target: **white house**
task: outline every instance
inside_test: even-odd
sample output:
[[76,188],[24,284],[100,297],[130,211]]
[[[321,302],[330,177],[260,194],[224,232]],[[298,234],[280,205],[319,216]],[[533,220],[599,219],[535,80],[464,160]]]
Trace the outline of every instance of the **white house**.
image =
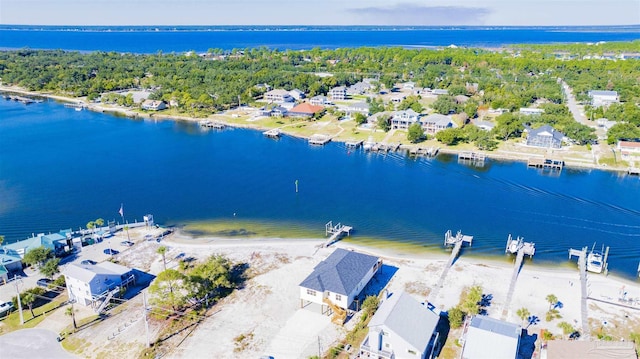
[[438,339],[438,333],[436,329],[439,319],[439,315],[417,301],[407,293],[399,292],[384,300],[368,324],[369,331],[360,348],[360,358],[411,359],[421,359],[432,358],[432,354]]
[[71,264],[67,265],[63,273],[65,277],[66,285],[69,295],[70,300],[74,300],[81,305],[90,306],[96,305],[98,301],[105,298],[108,292],[131,283],[135,281],[135,277],[131,269],[120,265],[107,261],[93,265],[85,265]]
[[540,115],[544,113],[544,109],[534,108],[520,108],[519,111],[520,114],[525,115]]
[[591,99],[591,105],[594,107],[607,106],[613,103],[619,103],[619,97],[617,91],[605,91],[593,90],[588,92],[588,95]]
[[443,130],[454,126],[452,119],[448,116],[440,114],[432,114],[427,116],[420,119],[421,126],[426,134],[434,134]]
[[391,129],[407,129],[414,123],[418,122],[419,118],[419,114],[412,109],[408,109],[401,111],[397,111],[393,113],[393,117],[391,119]]
[[269,91],[264,94],[264,99],[270,102],[278,103],[291,102],[295,102],[294,98],[290,95],[290,92],[283,89],[276,89]]
[[343,86],[339,86],[341,87],[336,87],[332,89],[329,91],[329,95],[332,99],[333,100],[345,100],[347,97],[347,92],[345,87]]
[[152,100],[146,100],[142,103],[141,108],[144,110],[157,111],[166,109],[167,107],[166,103],[164,101]]
[[328,257],[317,265],[309,276],[300,283],[300,289],[301,307],[311,303],[321,304],[323,314],[325,310],[325,299],[329,300],[334,305],[344,309],[349,309],[360,293],[382,266],[381,258],[339,248]]
[[294,89],[290,91],[289,90],[289,95],[296,100],[300,100],[305,98],[305,93],[302,91],[298,89]]
[[626,159],[633,155],[640,155],[640,142],[636,142],[630,141],[619,140],[617,144],[617,148],[621,153],[622,157]]
[[341,108],[341,110],[344,110],[346,115],[349,117],[353,117],[356,113],[360,113],[366,116],[370,115],[369,114],[369,104],[365,102],[354,102],[356,103],[351,103]]
[[520,325],[505,322],[485,316],[478,315],[472,318],[466,329],[464,339],[462,354],[461,359],[474,359],[497,358],[505,359],[517,357],[522,329]]
[[309,99],[309,101],[312,105],[321,106],[331,105],[331,101],[325,96],[317,95],[319,96],[315,96]]

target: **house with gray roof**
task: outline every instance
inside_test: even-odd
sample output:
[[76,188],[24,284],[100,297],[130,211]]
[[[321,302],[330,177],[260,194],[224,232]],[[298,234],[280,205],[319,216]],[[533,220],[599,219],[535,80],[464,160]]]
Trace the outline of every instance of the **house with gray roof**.
[[549,148],[561,148],[562,144],[562,139],[564,138],[564,134],[554,129],[549,125],[545,125],[541,127],[536,129],[527,128],[527,132],[526,145],[531,146]]
[[430,134],[434,134],[448,128],[454,127],[454,124],[451,118],[448,116],[440,114],[432,114],[427,116],[420,119],[420,123],[425,133]]
[[333,88],[329,91],[329,96],[334,100],[343,100],[347,99],[347,91],[345,87],[344,86],[341,86]]
[[361,81],[354,84],[350,86],[346,89],[346,94],[349,95],[361,95],[371,90],[374,87],[370,83]]
[[382,301],[378,309],[368,324],[369,331],[360,348],[360,356],[365,358],[406,359],[422,359],[431,358],[438,339],[438,333],[436,329],[440,316],[405,292],[399,292]]
[[15,271],[20,271],[22,268],[22,259],[18,253],[14,250],[10,249],[0,248],[0,284],[6,282],[9,278],[10,272]]
[[108,292],[131,283],[135,281],[135,276],[130,268],[114,263],[107,261],[92,265],[85,265],[71,264],[67,265],[63,272],[70,300],[74,300],[81,305],[90,306],[95,306],[97,302],[107,296]]
[[319,96],[315,96],[309,99],[309,103],[313,104],[311,105],[322,106],[330,105],[332,104],[331,102],[326,96],[318,95]]
[[317,265],[311,274],[300,283],[300,289],[301,307],[311,303],[321,304],[323,314],[325,309],[325,298],[337,306],[344,309],[350,309],[356,298],[382,266],[382,260],[378,257],[338,248],[328,257]]
[[393,113],[393,117],[391,119],[391,129],[407,129],[413,124],[419,121],[419,114],[412,109],[409,109],[401,111],[397,111]]
[[521,333],[523,328],[519,325],[502,321],[485,316],[477,315],[471,319],[464,331],[464,341],[461,359],[510,358],[516,358],[518,353]]
[[594,107],[608,106],[614,103],[619,103],[619,97],[617,91],[608,91],[592,90],[588,92],[588,95],[591,99],[591,105]]

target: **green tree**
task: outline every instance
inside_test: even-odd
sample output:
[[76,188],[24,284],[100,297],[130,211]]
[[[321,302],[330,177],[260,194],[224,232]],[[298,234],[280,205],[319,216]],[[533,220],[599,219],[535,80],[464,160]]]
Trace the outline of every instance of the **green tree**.
[[562,329],[564,335],[568,335],[574,332],[575,330],[575,328],[569,323],[564,321],[559,323],[558,322],[558,327]]
[[93,229],[94,229],[96,225],[94,221],[89,221],[86,225],[86,227],[87,229],[92,231],[93,233]]
[[464,322],[464,321],[466,314],[461,310],[459,306],[457,306],[450,309],[449,309],[448,313],[448,317],[451,328],[456,329],[461,327]]
[[385,132],[388,132],[390,129],[390,118],[387,116],[379,116],[377,122],[377,126]]
[[516,313],[520,319],[524,322],[528,319],[531,314],[527,308],[523,307],[519,309],[518,309]]
[[45,263],[49,259],[53,257],[53,254],[51,250],[42,246],[31,249],[24,256],[23,260],[26,264],[31,265],[37,265],[39,266]]
[[440,131],[435,134],[435,138],[440,142],[446,145],[454,145],[461,141],[464,137],[464,136],[460,129],[456,128],[450,128]]
[[353,118],[354,120],[357,125],[360,125],[366,122],[367,118],[364,114],[360,113],[356,113]]
[[175,311],[183,306],[186,302],[189,293],[188,288],[188,279],[185,275],[174,269],[168,269],[159,273],[149,288],[150,300],[153,304],[163,307],[170,308]]
[[410,142],[415,143],[420,142],[424,137],[424,132],[420,124],[421,123],[414,123],[408,127],[407,138]]
[[65,312],[65,316],[66,315],[71,317],[74,330],[77,330],[77,324],[75,318],[75,311],[73,307],[73,303],[72,302],[70,306],[66,308]]
[[103,226],[104,224],[104,219],[100,218],[99,218],[94,221],[94,223],[95,227],[99,228]]
[[492,131],[495,136],[501,140],[506,141],[510,138],[515,138],[519,137],[524,129],[523,122],[519,116],[511,113],[506,113],[497,117],[496,120],[497,124]]
[[195,292],[201,298],[208,295],[212,295],[215,299],[227,290],[235,287],[231,272],[233,267],[232,263],[225,257],[217,255],[213,255],[207,259],[204,263],[198,265],[190,272],[190,280],[196,285]]
[[548,294],[545,299],[549,304],[549,310],[553,309],[554,307],[558,302],[558,298],[553,294]]
[[160,246],[157,250],[156,252],[162,256],[164,270],[166,271],[167,270],[166,265],[166,258],[165,256],[167,251],[167,247],[163,246]]
[[59,268],[60,258],[51,258],[46,261],[39,269],[40,273],[44,275],[44,276],[48,278],[52,278],[53,276],[59,272]]
[[34,293],[28,291],[21,295],[21,303],[22,305],[26,305],[29,309],[31,313],[32,318],[36,316],[35,315],[33,311],[33,306],[37,298]]
[[477,315],[480,310],[480,302],[482,299],[482,286],[477,285],[470,288],[469,289],[464,297],[463,301],[461,303],[461,310],[470,315]]
[[379,299],[378,297],[373,295],[368,295],[363,302],[362,307],[362,308],[366,314],[367,312],[370,316],[371,315],[377,311],[379,304]]
[[451,113],[457,113],[459,110],[459,106],[453,97],[449,95],[440,95],[436,100],[431,106],[436,112],[440,114],[447,115]]

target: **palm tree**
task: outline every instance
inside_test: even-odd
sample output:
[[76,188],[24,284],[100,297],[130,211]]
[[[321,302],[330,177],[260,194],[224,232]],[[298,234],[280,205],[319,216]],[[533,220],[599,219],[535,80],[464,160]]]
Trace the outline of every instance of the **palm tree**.
[[99,228],[103,226],[104,224],[104,220],[101,218],[99,218],[94,221],[94,226]]
[[33,319],[35,315],[33,311],[33,305],[36,299],[36,297],[33,292],[26,291],[23,295],[21,299],[22,304],[26,305],[28,306],[31,313]]
[[157,253],[162,255],[164,270],[166,270],[166,259],[165,255],[167,250],[167,247],[163,246],[161,246],[157,249]]
[[553,309],[553,307],[557,304],[558,300],[558,298],[553,294],[549,294],[545,297],[548,302],[550,306],[549,305],[549,310]]
[[520,319],[524,322],[530,315],[531,314],[527,308],[523,307],[519,309],[518,309],[516,313]]
[[92,231],[93,233],[93,229],[95,228],[95,222],[93,221],[89,221],[86,226],[86,228]]
[[74,331],[77,329],[77,325],[75,319],[75,312],[73,307],[73,303],[71,303],[71,306],[66,308],[65,315],[67,315],[71,317],[73,325]]

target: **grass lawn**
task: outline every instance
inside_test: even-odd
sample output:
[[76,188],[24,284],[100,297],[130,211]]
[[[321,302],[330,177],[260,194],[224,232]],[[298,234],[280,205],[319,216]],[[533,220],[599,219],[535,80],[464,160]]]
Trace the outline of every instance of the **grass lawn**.
[[36,326],[46,318],[46,313],[57,309],[63,302],[54,300],[33,310],[35,317],[31,315],[31,313],[28,308],[23,307],[24,325],[20,325],[20,318],[19,313],[17,310],[3,320],[0,333],[5,334],[9,332],[21,329],[32,328]]

